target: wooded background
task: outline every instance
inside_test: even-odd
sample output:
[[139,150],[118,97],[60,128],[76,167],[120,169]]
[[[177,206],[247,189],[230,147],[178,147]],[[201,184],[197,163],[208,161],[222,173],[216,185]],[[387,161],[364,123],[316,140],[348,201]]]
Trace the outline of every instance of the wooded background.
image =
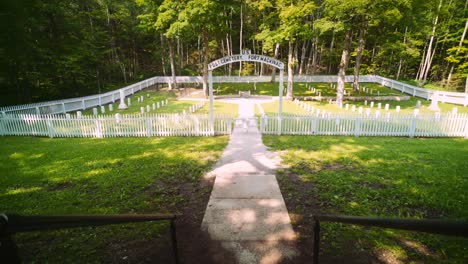
[[[468,43],[465,37],[468,25],[467,0],[259,0],[86,0],[3,0],[0,4],[0,22],[2,26],[0,41],[0,105],[9,105],[80,96],[104,92],[147,77],[161,75],[206,75],[208,63],[220,57],[239,53],[243,49],[249,49],[254,53],[275,57],[287,63],[289,76],[296,74],[375,74],[424,85],[435,84],[442,89],[463,91],[468,71]],[[214,74],[223,75],[271,75],[271,67],[256,63],[238,63],[219,68]],[[290,81],[288,91],[289,96],[293,93]]]

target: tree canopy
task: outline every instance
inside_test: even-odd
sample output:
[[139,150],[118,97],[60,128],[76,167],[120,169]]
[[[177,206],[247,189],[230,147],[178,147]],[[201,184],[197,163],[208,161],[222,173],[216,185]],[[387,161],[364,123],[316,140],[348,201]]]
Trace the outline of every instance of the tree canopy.
[[[59,0],[6,0],[1,2],[0,21],[3,27],[0,40],[0,86],[2,93],[0,105],[7,105],[95,94],[155,75],[206,75],[208,62],[220,57],[240,53],[240,49],[250,49],[254,53],[275,57],[288,64],[288,95],[293,97],[292,75],[305,74],[353,74],[358,78],[359,74],[377,74],[398,79],[412,80],[421,85],[432,81],[449,90],[463,91],[468,73],[468,41],[466,35],[468,24],[468,0],[283,0]],[[228,65],[217,69],[214,74],[223,75],[271,75],[273,69],[257,63],[246,63],[243,67]],[[357,82],[354,89],[360,89]]]

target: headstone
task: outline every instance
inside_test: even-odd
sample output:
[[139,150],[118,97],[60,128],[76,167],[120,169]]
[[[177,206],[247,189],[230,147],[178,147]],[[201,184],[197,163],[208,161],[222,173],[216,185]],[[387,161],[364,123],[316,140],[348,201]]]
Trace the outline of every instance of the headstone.
[[140,103],[141,101],[140,97],[137,97],[137,103]]
[[101,110],[101,113],[105,114],[103,113],[107,112],[105,110],[105,106],[100,106]]
[[150,112],[151,108],[150,109],[150,105],[148,105],[146,106],[147,112]]
[[131,106],[131,98],[127,98],[128,107],[129,106]]
[[141,114],[144,114],[145,110],[144,107],[142,107],[140,108]]
[[420,108],[421,106],[421,102],[419,99],[416,104],[416,108]]
[[451,113],[455,115],[456,113],[457,115],[458,109],[457,107],[453,107]]
[[121,117],[120,113],[116,113],[115,116],[117,123],[119,123],[121,118]]
[[68,113],[66,113],[66,119],[69,119],[67,120],[71,119],[71,115]]
[[349,108],[349,104],[346,104],[345,106],[345,110],[347,110],[348,112]]
[[370,106],[370,108],[373,108],[374,107],[374,103],[375,102],[371,101]]
[[184,109],[182,114],[185,116],[186,114],[186,109],[185,111]]
[[356,106],[354,105],[352,105],[352,110],[351,108],[352,112],[354,112],[356,111]]
[[365,106],[367,106],[368,102],[366,99],[364,102]]
[[366,115],[369,116],[371,111],[370,108],[366,108]]
[[388,111],[389,109],[389,104],[387,104],[389,103],[385,104],[385,110]]
[[362,114],[363,110],[363,108],[361,105],[358,109],[358,113],[361,114]]
[[377,105],[377,108],[380,109],[381,109],[381,105],[380,101]]
[[344,103],[340,102],[339,107],[342,108],[343,108],[343,104]]
[[141,102],[145,101],[144,100],[144,96],[141,96]]
[[439,95],[438,92],[435,92],[431,97],[431,103],[429,107],[430,110],[439,111],[440,111],[440,108],[438,106]]
[[370,92],[371,96],[373,94],[373,90],[371,88]]
[[77,118],[81,118],[82,116],[82,112],[81,111],[77,111]]
[[156,104],[154,103],[152,103],[152,109],[155,110],[156,110]]
[[380,110],[376,110],[375,116],[376,118],[380,117],[380,113],[381,115]]
[[147,98],[151,97],[149,96],[151,95],[147,94]]
[[380,91],[377,91],[377,96],[380,96]]
[[398,106],[400,105],[396,106],[396,112],[399,113],[400,111],[400,106]]
[[169,104],[168,103],[168,99],[165,100],[165,105]]
[[113,106],[114,105],[110,104],[109,104],[108,108],[109,106],[109,111],[112,112],[113,110]]
[[96,107],[94,107],[93,110],[93,115],[96,116],[98,115],[98,111]]
[[160,107],[160,103],[158,101],[156,104],[157,109],[161,108]]

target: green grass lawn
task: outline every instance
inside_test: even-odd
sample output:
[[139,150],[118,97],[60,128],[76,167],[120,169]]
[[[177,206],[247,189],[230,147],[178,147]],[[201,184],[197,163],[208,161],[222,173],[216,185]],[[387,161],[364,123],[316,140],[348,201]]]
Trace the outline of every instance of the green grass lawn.
[[[228,141],[228,136],[221,137],[127,138],[90,139],[52,139],[25,137],[0,137],[0,170],[3,174],[0,178],[0,212],[15,213],[29,215],[54,214],[111,214],[134,213],[178,213],[187,201],[180,188],[190,188],[200,181],[202,176],[220,156]],[[156,236],[167,229],[167,223],[156,222],[93,228],[70,229],[61,231],[20,234],[15,236],[22,250],[27,249],[23,256],[27,262],[35,261],[60,263],[79,260],[85,262],[109,262],[110,255],[108,245],[121,241],[141,241]]]
[[[279,92],[279,83],[220,83],[213,85],[215,95],[228,95],[237,94],[241,91],[251,91],[251,94],[260,95],[265,95],[278,96]],[[336,88],[332,86],[337,84],[325,83],[306,83],[294,82],[294,96],[319,96],[319,92],[321,96],[334,96],[335,94]],[[374,83],[361,83],[362,88],[368,88],[370,92],[364,92],[364,89],[357,93],[353,93],[351,83],[345,83],[345,89],[348,94],[351,92],[353,96],[377,96],[377,92],[379,92],[381,96],[386,95],[404,95],[400,92]],[[315,92],[310,89],[315,87]],[[286,89],[286,82],[284,85],[284,89]]]
[[[416,139],[394,138],[369,138],[298,136],[263,136],[265,144],[282,153],[283,162],[290,167],[280,172],[278,178],[282,192],[287,204],[297,204],[294,208],[288,207],[296,226],[304,225],[314,212],[361,216],[413,218],[460,219],[468,221],[468,164],[465,159],[468,155],[468,141],[461,139]],[[403,263],[465,263],[468,258],[468,239],[399,231],[376,228],[363,228],[347,225],[324,223],[322,237],[322,254],[324,258],[333,259],[337,252],[344,254],[369,254],[379,259],[395,259]],[[304,238],[312,234],[299,234]]]
[[[214,113],[217,114],[228,114],[234,116],[232,117],[237,117],[238,115],[238,111],[239,105],[234,103],[230,103],[220,102],[215,100],[214,103]],[[209,112],[209,101],[207,101],[203,107],[198,110],[197,109],[197,113],[203,113],[208,114]]]
[[[120,100],[113,104],[113,110],[111,113],[109,110],[108,105],[105,105],[106,109],[106,114],[114,114],[118,113],[123,114],[136,114],[141,113],[141,107],[145,107],[145,113],[147,105],[149,105],[151,109],[149,113],[182,113],[184,109],[188,114],[189,107],[196,104],[198,101],[177,100],[176,94],[171,91],[164,91],[144,90],[138,92],[128,98],[131,98],[131,104],[129,108],[124,110],[119,110],[118,107]],[[160,108],[153,110],[152,105],[154,103],[160,102]],[[83,110],[83,114],[92,115],[93,113],[92,108],[84,111]],[[168,100],[168,104],[161,108],[161,102],[167,100]],[[144,98],[142,102],[138,103],[137,98],[142,95]],[[98,113],[101,114],[100,108],[98,108]],[[125,102],[128,107],[127,98]]]

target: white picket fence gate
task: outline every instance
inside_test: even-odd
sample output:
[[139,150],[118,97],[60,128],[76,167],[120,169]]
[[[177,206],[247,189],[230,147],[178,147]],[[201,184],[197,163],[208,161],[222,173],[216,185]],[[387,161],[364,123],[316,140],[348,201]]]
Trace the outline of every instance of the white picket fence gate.
[[260,130],[262,134],[289,135],[332,135],[355,136],[396,136],[419,137],[463,137],[468,138],[468,114],[442,114],[438,113],[434,114],[393,114],[387,113],[379,115],[371,115],[351,113],[341,113],[339,114],[328,113],[324,114],[300,115],[265,115],[260,118]]
[[234,120],[232,116],[219,114],[215,115],[213,125],[211,125],[209,115],[205,114],[189,114],[185,115],[173,114],[161,114],[109,115],[91,116],[61,115],[33,115],[25,114],[11,115],[7,114],[0,116],[0,135],[29,136],[70,137],[140,137],[163,136],[204,136],[223,135],[231,133]]

